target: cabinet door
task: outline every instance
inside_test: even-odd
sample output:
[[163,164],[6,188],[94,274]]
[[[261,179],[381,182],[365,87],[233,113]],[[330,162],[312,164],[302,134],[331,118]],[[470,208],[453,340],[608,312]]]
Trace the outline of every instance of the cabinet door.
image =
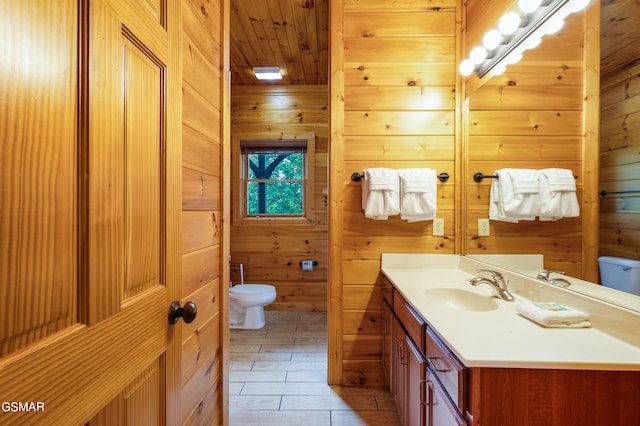
[[392,388],[392,382],[393,378],[391,365],[394,352],[393,349],[392,332],[391,334],[393,314],[389,306],[386,302],[383,302],[382,314],[383,318],[383,345],[382,352],[383,368],[388,385]]
[[426,376],[427,392],[428,396],[426,418],[426,426],[467,426],[466,422],[461,415],[458,410],[447,395],[445,391],[431,370],[427,369]]
[[425,408],[426,402],[425,376],[426,372],[426,362],[422,354],[411,340],[406,336],[405,338],[406,378],[405,414],[403,420],[403,424],[407,426],[424,426],[426,423],[426,412]]
[[393,358],[391,363],[392,373],[391,391],[393,395],[396,408],[402,424],[404,424],[404,403],[406,391],[405,388],[406,385],[405,380],[406,373],[405,356],[404,354],[406,350],[405,345],[405,332],[396,317],[393,317],[392,324],[392,342]]

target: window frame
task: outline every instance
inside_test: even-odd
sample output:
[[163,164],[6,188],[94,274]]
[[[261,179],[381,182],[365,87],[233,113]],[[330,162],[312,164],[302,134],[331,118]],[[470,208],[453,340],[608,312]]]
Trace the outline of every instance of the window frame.
[[[262,226],[271,224],[286,225],[307,225],[315,222],[315,142],[315,136],[314,132],[278,133],[237,133],[232,134],[232,168],[233,186],[232,191],[233,206],[233,224]],[[303,200],[303,215],[249,215],[247,211],[247,172],[242,145],[266,145],[271,144],[275,147],[281,146],[286,149],[287,141],[296,142],[299,147],[302,142],[306,142],[306,149],[304,153]]]

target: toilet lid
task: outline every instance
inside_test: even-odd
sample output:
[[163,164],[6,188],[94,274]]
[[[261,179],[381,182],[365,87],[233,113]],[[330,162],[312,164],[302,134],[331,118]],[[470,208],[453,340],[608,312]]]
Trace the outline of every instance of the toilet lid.
[[240,284],[231,288],[230,291],[233,294],[253,294],[270,293],[275,291],[275,287],[271,285],[263,284]]

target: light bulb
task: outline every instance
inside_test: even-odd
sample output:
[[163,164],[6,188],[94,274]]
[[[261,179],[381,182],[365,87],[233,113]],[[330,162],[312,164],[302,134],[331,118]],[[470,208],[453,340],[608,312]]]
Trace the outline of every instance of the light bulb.
[[564,24],[564,20],[560,19],[553,19],[546,23],[545,24],[543,30],[545,34],[549,35],[554,34],[558,32],[563,28]]
[[475,64],[469,59],[465,59],[460,63],[459,67],[459,71],[462,76],[468,76],[472,74],[475,68]]
[[471,50],[470,54],[470,58],[473,63],[476,64],[480,64],[486,59],[488,54],[487,50],[483,47],[482,46],[478,46]]
[[533,12],[541,5],[542,1],[543,0],[519,0],[518,5],[519,9],[524,13],[529,13]]
[[483,38],[483,46],[488,50],[493,50],[497,48],[502,42],[503,38],[501,32],[495,29],[491,29],[493,30],[488,31]]
[[507,65],[510,65],[515,64],[521,60],[523,56],[522,52],[515,51],[511,54],[510,54],[506,61],[505,61]]
[[586,8],[589,4],[591,0],[571,0],[567,6],[571,13],[573,13],[581,11]]
[[509,12],[503,16],[499,21],[498,28],[502,34],[506,35],[510,35],[514,33],[518,28],[521,21],[519,15],[515,12]]
[[505,71],[506,73],[506,66],[502,65],[495,67],[492,72],[493,76],[498,76],[504,74]]
[[528,39],[525,46],[526,49],[533,49],[537,47],[541,44],[542,40],[542,38],[540,37],[532,37]]

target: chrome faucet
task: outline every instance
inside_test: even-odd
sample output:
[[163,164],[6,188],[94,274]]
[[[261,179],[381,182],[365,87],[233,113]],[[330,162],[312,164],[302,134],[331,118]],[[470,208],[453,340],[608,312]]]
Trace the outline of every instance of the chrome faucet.
[[513,301],[515,300],[513,296],[507,289],[507,285],[502,274],[496,271],[484,269],[476,269],[476,272],[488,272],[492,274],[492,279],[485,277],[475,277],[469,280],[469,281],[473,286],[477,286],[479,284],[488,284],[492,288],[494,295],[506,301]]
[[572,284],[567,280],[559,277],[555,278],[550,278],[550,273],[564,274],[564,271],[552,270],[544,270],[537,275],[537,278],[543,281],[565,288]]

